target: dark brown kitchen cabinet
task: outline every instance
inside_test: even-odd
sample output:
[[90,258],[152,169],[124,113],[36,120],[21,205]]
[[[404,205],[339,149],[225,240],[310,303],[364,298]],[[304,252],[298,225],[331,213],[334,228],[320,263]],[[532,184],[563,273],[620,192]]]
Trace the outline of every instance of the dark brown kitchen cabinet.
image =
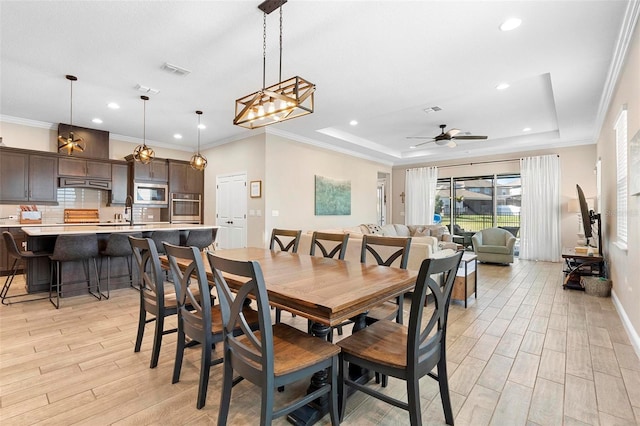
[[112,178],[111,167],[111,163],[107,162],[89,160],[73,158],[60,158],[58,164],[58,172],[59,176],[84,177],[109,180]]
[[189,193],[202,194],[204,187],[204,171],[199,171],[192,168],[188,162],[184,162],[169,160],[169,189],[170,193]]
[[0,187],[0,203],[15,203],[26,202],[48,204],[55,204],[57,200],[57,176],[58,160],[57,156],[44,154],[33,154],[25,150],[6,149],[0,149]]
[[109,202],[109,205],[124,205],[128,194],[128,185],[129,181],[128,176],[129,169],[128,164],[125,163],[121,164],[111,164],[112,170],[112,181],[111,194]]
[[[148,164],[144,164],[134,161],[129,162],[131,163],[133,168],[134,181],[158,182],[167,183],[168,179],[168,166],[166,160],[156,158]],[[127,156],[128,161],[130,156]]]

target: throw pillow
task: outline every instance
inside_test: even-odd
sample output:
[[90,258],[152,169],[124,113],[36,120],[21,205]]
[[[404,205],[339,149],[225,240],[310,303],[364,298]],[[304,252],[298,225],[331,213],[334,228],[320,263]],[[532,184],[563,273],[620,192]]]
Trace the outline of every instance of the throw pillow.
[[445,232],[446,228],[444,227],[439,227],[437,228],[431,229],[431,236],[435,237],[440,241],[442,240],[442,236],[447,232]]
[[418,237],[430,236],[430,230],[423,227],[418,227],[414,233],[413,236]]
[[382,231],[379,225],[375,224],[365,224],[366,228],[367,228],[369,233],[372,234],[382,234]]
[[381,227],[382,233],[382,235],[387,236],[398,236],[398,234],[396,232],[396,230],[393,224],[388,224]]

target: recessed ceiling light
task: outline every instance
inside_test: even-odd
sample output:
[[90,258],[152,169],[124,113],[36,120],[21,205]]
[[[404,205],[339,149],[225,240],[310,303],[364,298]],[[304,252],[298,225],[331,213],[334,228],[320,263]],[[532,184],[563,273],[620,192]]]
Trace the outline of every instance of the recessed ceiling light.
[[197,128],[202,129],[206,129],[206,126],[203,124],[199,124],[197,127]]
[[532,130],[530,127],[526,127],[521,131],[526,132],[528,132]]
[[113,102],[111,102],[107,105],[108,107],[108,108],[112,109],[116,110],[114,109],[119,109],[120,107],[117,103]]
[[501,31],[510,31],[520,26],[522,22],[522,20],[514,17],[515,18],[510,18],[504,21],[499,27]]
[[501,83],[496,86],[497,91],[498,90],[504,90],[510,87],[511,86],[507,83]]
[[355,120],[351,120],[349,124],[352,126],[354,126],[358,125],[358,121]]
[[417,146],[413,145],[408,148],[412,149],[415,149],[416,147]]
[[95,118],[91,120],[93,121],[91,122],[98,124],[102,124],[103,122],[104,121],[99,118]]
[[182,135],[180,134],[175,134],[172,136],[176,139],[182,139]]

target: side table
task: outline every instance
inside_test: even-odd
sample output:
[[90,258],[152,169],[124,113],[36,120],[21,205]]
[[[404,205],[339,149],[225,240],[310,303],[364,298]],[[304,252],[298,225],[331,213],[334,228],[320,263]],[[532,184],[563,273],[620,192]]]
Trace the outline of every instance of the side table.
[[[457,272],[452,291],[452,299],[457,300],[464,300],[465,310],[467,307],[467,299],[474,293],[477,300],[477,255],[472,252],[464,252]],[[469,280],[473,280],[473,285],[470,286]]]

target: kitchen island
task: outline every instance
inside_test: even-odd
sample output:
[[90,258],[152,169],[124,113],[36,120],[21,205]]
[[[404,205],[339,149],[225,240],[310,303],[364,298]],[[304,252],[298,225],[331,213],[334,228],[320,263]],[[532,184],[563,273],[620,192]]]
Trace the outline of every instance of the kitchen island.
[[[26,235],[27,249],[34,251],[46,251],[53,252],[56,240],[59,235],[85,235],[97,234],[99,250],[103,248],[111,233],[123,233],[140,234],[144,237],[148,237],[155,231],[175,230],[180,232],[180,243],[184,245],[190,230],[203,229],[213,229],[219,227],[212,225],[156,223],[152,224],[112,224],[40,226],[26,226],[21,229]],[[49,291],[50,279],[50,261],[46,257],[27,261],[26,267],[26,282],[28,292]],[[81,262],[77,262],[64,270],[65,275],[70,274],[64,279],[75,280],[84,275]],[[112,275],[122,275],[127,269],[124,261],[112,267]],[[106,266],[102,272],[101,280],[106,278]]]

